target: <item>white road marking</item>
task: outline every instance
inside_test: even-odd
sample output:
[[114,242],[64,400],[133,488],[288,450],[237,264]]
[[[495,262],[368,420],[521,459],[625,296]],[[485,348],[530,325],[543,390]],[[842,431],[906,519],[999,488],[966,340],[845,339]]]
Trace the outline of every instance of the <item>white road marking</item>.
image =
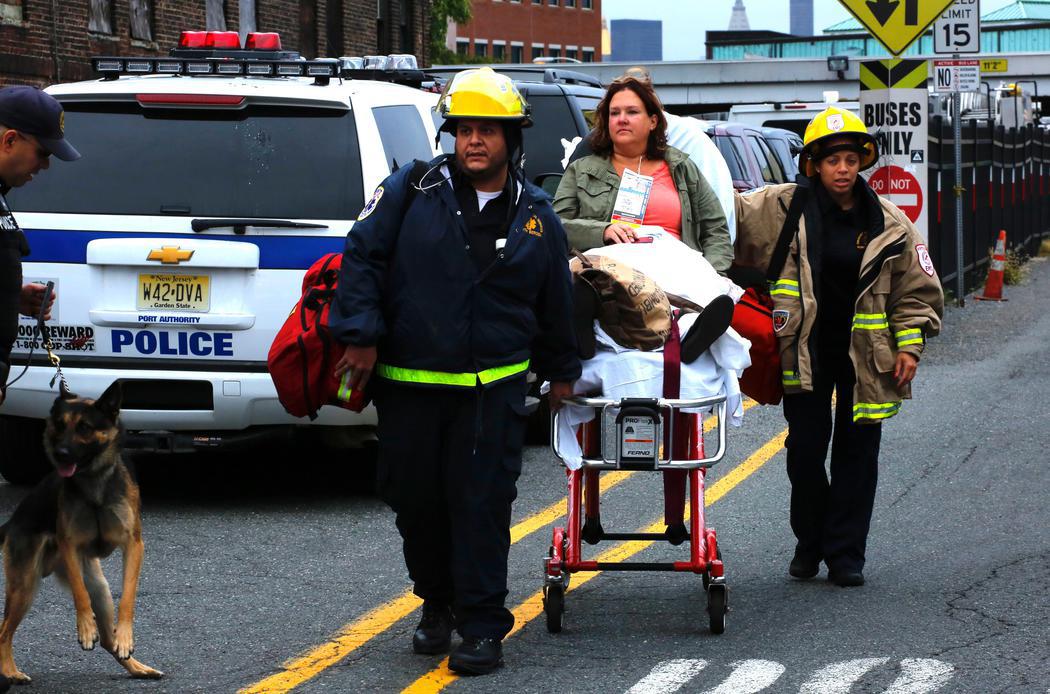
[[677,691],[686,683],[707,666],[707,661],[699,659],[678,659],[659,663],[648,675],[628,690],[627,694],[670,694]]
[[717,687],[709,690],[704,694],[755,694],[772,685],[781,675],[785,670],[785,666],[773,661],[752,659],[732,663],[733,673]]
[[885,664],[889,658],[875,658],[857,659],[830,664],[819,670],[801,687],[800,694],[848,694],[853,684],[873,668]]
[[[917,658],[905,658],[900,661],[900,674],[883,694],[929,694],[943,688],[954,675],[955,668],[952,664],[933,659]],[[883,657],[848,660],[829,664],[816,671],[800,688],[800,694],[848,694],[853,685],[873,669],[887,664],[891,659]],[[757,694],[773,685],[786,670],[785,666],[775,661],[755,659],[731,662],[732,673],[720,684],[703,694]],[[699,659],[677,659],[661,662],[644,678],[628,690],[625,694],[671,694],[678,691],[708,665],[707,661]]]
[[946,684],[952,677],[954,673],[954,666],[948,663],[933,659],[908,658],[901,661],[901,673],[884,694],[924,694],[938,690]]

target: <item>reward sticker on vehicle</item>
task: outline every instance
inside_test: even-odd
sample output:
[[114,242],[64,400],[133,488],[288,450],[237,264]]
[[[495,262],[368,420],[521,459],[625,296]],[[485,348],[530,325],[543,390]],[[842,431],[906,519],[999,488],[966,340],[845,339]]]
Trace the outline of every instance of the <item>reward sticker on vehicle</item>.
[[633,458],[656,458],[655,422],[651,417],[633,416],[628,416],[623,419],[621,433],[621,446],[622,456]]
[[138,276],[139,281],[136,306],[138,310],[165,310],[207,312],[210,308],[210,277],[206,275],[192,275],[169,273],[143,273]]

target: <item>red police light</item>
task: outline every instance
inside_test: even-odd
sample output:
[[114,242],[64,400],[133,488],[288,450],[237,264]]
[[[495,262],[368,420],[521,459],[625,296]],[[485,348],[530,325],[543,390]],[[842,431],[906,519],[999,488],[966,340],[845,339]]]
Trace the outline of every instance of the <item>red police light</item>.
[[247,35],[245,48],[249,50],[267,50],[274,51],[282,49],[280,37],[278,33],[268,32],[254,32]]
[[204,48],[206,39],[208,32],[202,31],[182,31],[180,36],[178,48]]
[[225,31],[209,31],[207,34],[204,47],[218,49],[240,49],[241,47],[239,36],[237,32]]

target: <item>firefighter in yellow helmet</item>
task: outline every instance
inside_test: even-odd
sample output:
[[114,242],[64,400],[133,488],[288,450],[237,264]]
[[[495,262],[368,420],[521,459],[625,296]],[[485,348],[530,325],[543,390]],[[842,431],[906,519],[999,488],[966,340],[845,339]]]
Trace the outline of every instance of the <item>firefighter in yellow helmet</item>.
[[515,621],[506,604],[511,508],[521,467],[526,418],[527,373],[531,370],[550,383],[551,408],[556,410],[581,372],[572,322],[572,299],[565,233],[544,192],[523,179],[514,155],[521,150],[521,128],[529,123],[529,107],[510,80],[486,67],[461,71],[449,84],[436,107],[455,139],[455,154],[405,165],[381,183],[348,234],[330,326],[335,337],[348,346],[335,371],[351,390],[368,388],[378,413],[380,493],[395,512],[408,572],[423,603],[420,622],[413,636],[413,650],[424,655],[449,652],[453,626],[463,638],[449,658],[449,667],[459,673],[485,674],[502,665],[502,640]]
[[[875,496],[882,422],[899,411],[903,400],[911,397],[910,386],[927,339],[939,332],[944,294],[922,235],[898,207],[875,194],[858,172],[873,166],[878,158],[877,143],[854,113],[831,106],[815,117],[805,130],[801,173],[796,182],[766,187],[735,197],[738,223],[736,263],[768,277],[781,360],[784,412],[788,424],[787,471],[791,483],[790,522],[797,541],[788,574],[797,579],[813,578],[824,561],[830,582],[843,587],[863,585],[866,543]],[[824,468],[829,442],[831,446],[830,481]],[[783,237],[783,252],[774,250]],[[836,393],[834,417],[830,406]]]

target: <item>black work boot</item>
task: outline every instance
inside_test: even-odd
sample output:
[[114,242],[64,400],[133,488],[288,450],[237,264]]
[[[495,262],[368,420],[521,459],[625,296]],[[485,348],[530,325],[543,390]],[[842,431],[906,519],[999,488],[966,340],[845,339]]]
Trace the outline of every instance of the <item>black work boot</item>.
[[413,636],[412,642],[414,652],[418,654],[433,655],[445,653],[449,651],[451,644],[451,634],[453,626],[453,616],[449,605],[425,601],[422,608],[422,616]]
[[453,652],[449,658],[448,665],[449,669],[459,674],[472,675],[478,675],[489,674],[503,665],[501,640],[493,638],[485,638],[479,639],[468,637],[464,637],[463,641]]
[[794,578],[803,580],[815,577],[819,571],[820,558],[809,553],[800,550],[796,550],[788,569],[789,575]]

